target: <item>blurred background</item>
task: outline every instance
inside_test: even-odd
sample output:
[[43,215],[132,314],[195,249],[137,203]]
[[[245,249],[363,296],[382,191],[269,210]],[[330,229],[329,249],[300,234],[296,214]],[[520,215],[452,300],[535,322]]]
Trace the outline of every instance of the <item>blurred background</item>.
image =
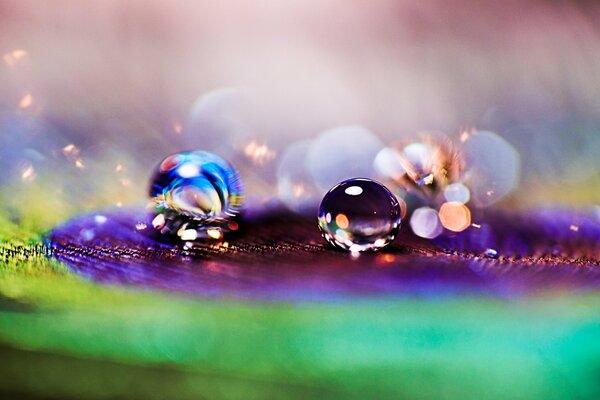
[[[442,131],[459,144],[461,134],[475,130],[494,131],[520,154],[520,165],[513,166],[518,175],[504,200],[511,207],[532,208],[546,202],[584,208],[600,202],[600,29],[598,24],[600,8],[592,1],[422,1],[323,1],[309,0],[195,1],[121,0],[93,1],[57,0],[50,2],[1,0],[0,7],[0,160],[3,203],[18,210],[24,201],[43,202],[48,226],[72,213],[108,205],[120,205],[145,198],[147,181],[153,167],[170,152],[193,149],[212,150],[241,168],[249,195],[260,203],[278,197],[294,211],[319,200],[327,187],[349,174],[378,177],[372,160],[384,146],[405,146],[425,131]],[[483,158],[494,159],[494,145],[482,150]]]
[[[301,398],[396,398],[599,398],[600,342],[597,243],[600,214],[600,3],[577,0],[480,1],[454,0],[169,0],[0,0],[0,365],[0,398]],[[194,149],[209,150],[234,163],[244,176],[248,210],[283,204],[293,212],[311,212],[330,185],[350,176],[367,176],[396,184],[405,170],[397,155],[420,158],[426,141],[436,138],[467,164],[455,183],[465,183],[449,195],[470,205],[475,229],[484,207],[535,211],[550,205],[576,210],[555,220],[553,211],[544,214],[548,241],[572,240],[575,257],[541,268],[543,253],[534,249],[530,264],[500,264],[500,260],[464,259],[435,253],[422,275],[435,285],[425,295],[351,296],[339,301],[250,301],[185,295],[138,287],[99,284],[74,274],[66,265],[49,258],[40,238],[51,228],[82,212],[144,204],[152,169],[169,153]],[[494,278],[528,275],[542,287],[549,269],[582,280],[580,292],[556,284],[536,293],[511,296]],[[361,269],[328,270],[336,280],[361,270],[405,284],[403,272],[410,276],[419,266],[392,263],[409,259],[400,246]],[[197,262],[172,269],[177,272],[206,271],[233,281],[256,282],[200,257]],[[480,279],[482,291],[445,293],[444,286],[460,271]],[[138,260],[107,251],[105,257],[123,264],[134,280],[155,277],[130,267]],[[257,280],[266,287],[276,274],[266,273]],[[522,235],[536,242],[535,224]],[[325,242],[309,245],[311,251],[324,251]],[[349,258],[331,251],[344,268]],[[316,278],[312,287],[327,292]],[[82,252],[65,250],[75,260]],[[561,252],[543,242],[545,251]]]

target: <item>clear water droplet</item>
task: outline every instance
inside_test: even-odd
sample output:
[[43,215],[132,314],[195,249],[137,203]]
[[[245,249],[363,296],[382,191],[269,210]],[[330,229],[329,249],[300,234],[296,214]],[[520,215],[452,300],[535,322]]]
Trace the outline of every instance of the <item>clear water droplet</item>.
[[401,220],[401,210],[397,199],[386,187],[375,181],[365,178],[354,178],[342,182],[330,189],[323,199],[319,209],[318,221],[319,227],[325,239],[333,245],[354,253],[367,250],[377,250],[386,246],[394,240],[398,233]]
[[149,193],[156,216],[153,220],[153,226],[162,233],[177,235],[183,240],[194,240],[198,238],[216,238],[215,231],[224,232],[228,230],[228,222],[239,213],[243,198],[242,195],[243,189],[240,176],[234,166],[214,154],[203,151],[176,153],[167,157],[158,165],[151,179]]

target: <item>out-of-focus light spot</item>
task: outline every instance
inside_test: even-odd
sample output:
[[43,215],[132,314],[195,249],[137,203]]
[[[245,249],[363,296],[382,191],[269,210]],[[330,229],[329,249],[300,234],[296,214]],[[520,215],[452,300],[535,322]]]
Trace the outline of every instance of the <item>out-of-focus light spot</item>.
[[395,261],[395,256],[392,254],[378,254],[376,260],[377,263],[380,264],[384,264],[391,263]]
[[428,239],[432,239],[438,236],[442,233],[443,229],[438,218],[438,214],[436,210],[428,207],[422,207],[415,210],[411,216],[410,223],[411,228],[416,235]]
[[347,229],[349,225],[349,221],[345,214],[341,213],[337,215],[335,219],[337,226],[342,229]]
[[143,230],[147,228],[147,227],[146,223],[142,223],[140,222],[135,225],[136,230]]
[[120,178],[119,181],[122,186],[127,187],[131,186],[131,180],[127,178]]
[[16,49],[12,51],[3,55],[3,59],[8,66],[12,68],[16,66],[16,65],[19,61],[20,60],[27,55],[26,51],[22,49]]
[[276,157],[276,152],[271,149],[265,144],[259,144],[255,141],[252,141],[246,145],[244,149],[244,154],[256,165],[263,165],[268,162],[272,161]]
[[78,155],[79,153],[80,152],[78,147],[73,144],[69,144],[65,146],[64,146],[62,150],[65,156]]
[[76,167],[81,169],[84,168],[84,164],[83,159],[79,158],[80,150],[76,145],[72,144],[68,144],[62,148],[63,155],[68,159],[73,162]]
[[374,241],[373,246],[375,248],[380,248],[384,246],[386,242],[386,239],[384,238],[380,238]]
[[468,228],[471,223],[471,213],[467,206],[458,202],[446,202],[440,207],[439,216],[440,221],[445,228],[451,231],[460,232]]
[[121,208],[123,205],[123,203],[119,201],[119,202],[116,203],[116,207]]
[[229,221],[228,224],[228,228],[233,231],[235,231],[239,229],[239,224],[237,222],[233,221]]
[[463,131],[460,135],[460,141],[462,142],[466,142],[469,138],[469,132],[467,131]]
[[21,109],[25,109],[29,108],[32,104],[33,102],[33,98],[31,94],[26,94],[19,102],[18,107]]
[[80,231],[81,238],[85,241],[90,241],[94,239],[95,235],[95,233],[93,229],[84,229]]
[[304,186],[301,184],[295,184],[293,185],[292,186],[292,193],[293,197],[297,198],[301,197],[305,190]]
[[107,217],[103,215],[97,215],[94,217],[94,221],[98,224],[103,224],[107,222]]
[[357,196],[363,193],[363,189],[359,186],[350,186],[345,189],[345,193],[349,195],[356,196]]
[[349,239],[349,233],[346,231],[342,229],[336,229],[334,236],[335,239],[340,242],[347,243],[348,243],[348,247],[352,245],[352,243]]
[[481,227],[481,225],[479,224],[474,223],[472,224],[471,225],[471,226],[477,229],[480,229]]
[[257,94],[251,89],[236,87],[226,87],[217,89],[204,94],[195,102],[181,132],[188,145],[211,151],[218,151],[220,155],[229,156],[240,151],[244,152],[244,147],[252,139],[257,139],[256,132],[262,133],[267,129],[263,123],[265,112],[260,106],[260,101],[257,100]]
[[194,229],[185,229],[179,233],[181,240],[186,241],[192,241],[196,239],[197,239],[198,235],[197,231]]
[[173,125],[173,129],[176,134],[181,134],[183,129],[183,128],[181,124],[182,123],[176,122]]
[[121,164],[117,164],[115,168],[115,171],[118,173],[123,171],[124,169],[123,165]]
[[25,182],[30,182],[34,180],[36,176],[35,170],[33,166],[29,165],[22,171],[21,175],[21,179]]
[[579,226],[573,224],[571,225],[570,225],[569,229],[572,231],[576,232],[579,231]]
[[349,247],[349,249],[351,258],[356,259],[360,256],[361,245],[354,244]]
[[165,217],[163,214],[158,214],[152,221],[152,226],[156,229],[160,229],[164,226],[166,222]]
[[464,185],[460,183],[454,183],[447,186],[444,191],[444,196],[447,202],[458,202],[464,204],[468,203],[470,199],[470,192],[468,188]]
[[502,198],[515,189],[518,183],[520,172],[520,157],[514,147],[503,138],[492,132],[483,132],[475,131],[470,134],[469,139],[463,143],[463,153],[466,164],[465,174],[472,199],[482,206],[489,206]]
[[[212,238],[213,239],[221,239],[222,237],[222,231],[218,229],[207,229],[206,234],[207,232],[208,237]],[[192,240],[194,239],[189,239]]]
[[291,144],[284,150],[279,160],[279,164],[277,170],[277,192],[279,198],[290,210],[301,213],[311,211],[316,208],[321,197],[305,167],[306,156],[311,144],[311,140],[302,140]]
[[361,126],[345,126],[324,131],[313,141],[306,157],[305,166],[309,172],[315,185],[323,192],[327,191],[333,186],[341,181],[359,176],[366,177],[373,177],[376,173],[373,164],[375,158],[379,151],[384,147],[382,142],[369,130]]
[[401,178],[401,176],[406,172],[401,163],[399,152],[395,149],[390,147],[386,147],[378,152],[374,160],[374,167],[377,173],[384,177],[396,180]]

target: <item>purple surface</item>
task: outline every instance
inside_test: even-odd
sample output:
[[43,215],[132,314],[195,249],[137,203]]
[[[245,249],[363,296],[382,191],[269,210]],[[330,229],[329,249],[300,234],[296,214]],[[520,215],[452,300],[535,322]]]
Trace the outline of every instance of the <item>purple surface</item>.
[[[421,295],[431,297],[473,293],[505,297],[512,297],[553,290],[588,290],[600,287],[600,225],[595,217],[554,210],[547,210],[525,215],[500,214],[488,217],[481,227],[427,241],[410,235],[404,222],[402,232],[391,246],[378,253],[362,254],[356,259],[346,252],[333,249],[320,237],[315,218],[297,216],[286,212],[275,211],[242,219],[239,230],[225,242],[197,243],[190,249],[154,233],[148,216],[140,209],[112,210],[80,216],[69,221],[51,231],[47,237],[52,256],[64,262],[75,272],[99,282],[120,284],[213,297],[250,298],[268,300],[338,300],[357,297]],[[483,255],[487,249],[497,250],[498,258]]]

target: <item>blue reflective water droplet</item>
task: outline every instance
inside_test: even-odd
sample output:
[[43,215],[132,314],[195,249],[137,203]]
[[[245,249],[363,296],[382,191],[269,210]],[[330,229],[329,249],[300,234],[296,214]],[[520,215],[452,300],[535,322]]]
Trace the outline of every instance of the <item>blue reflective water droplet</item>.
[[489,258],[496,259],[499,257],[499,254],[497,250],[490,248],[488,248],[484,251],[484,255]]
[[341,182],[328,191],[321,203],[319,210],[318,221],[319,227],[325,239],[335,246],[354,252],[369,250],[377,250],[386,246],[394,240],[398,233],[401,220],[401,210],[397,199],[386,187],[375,181],[365,178],[355,178]]
[[151,179],[149,191],[155,215],[151,225],[162,233],[176,235],[185,241],[203,238],[220,239],[225,231],[230,230],[230,220],[239,213],[243,198],[243,189],[240,176],[234,166],[212,153],[201,151],[176,153],[167,157],[158,165]]

